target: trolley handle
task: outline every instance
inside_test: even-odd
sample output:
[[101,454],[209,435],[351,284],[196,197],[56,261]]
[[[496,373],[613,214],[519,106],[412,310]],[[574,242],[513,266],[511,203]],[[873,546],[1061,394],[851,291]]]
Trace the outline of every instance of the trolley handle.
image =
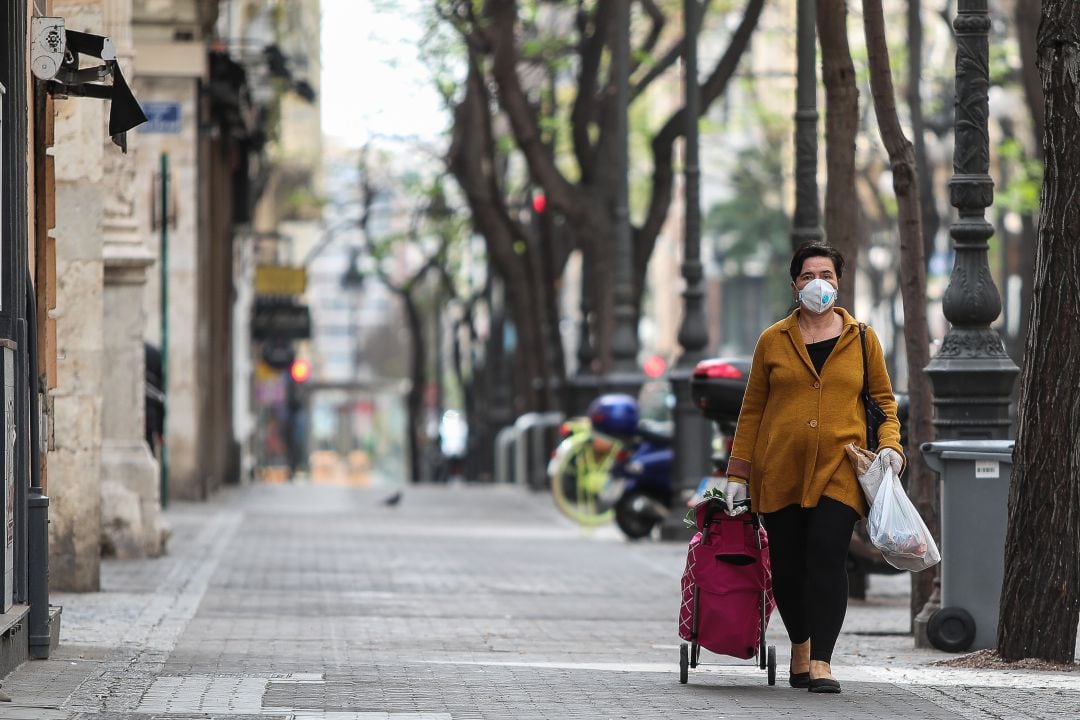
[[[719,513],[726,513],[727,509],[726,504],[717,498],[711,501],[706,508],[703,521],[703,532],[707,535],[709,527],[714,521],[715,516]],[[756,527],[757,517],[750,513],[751,502],[749,498],[744,500],[733,503],[733,508],[746,508],[747,513],[751,515]]]

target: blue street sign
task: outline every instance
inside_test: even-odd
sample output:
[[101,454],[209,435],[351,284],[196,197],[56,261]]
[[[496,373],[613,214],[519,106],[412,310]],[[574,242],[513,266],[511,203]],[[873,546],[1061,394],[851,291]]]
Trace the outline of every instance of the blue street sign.
[[181,113],[181,104],[176,102],[152,101],[142,103],[142,108],[147,118],[147,122],[138,127],[141,133],[179,134],[182,128]]

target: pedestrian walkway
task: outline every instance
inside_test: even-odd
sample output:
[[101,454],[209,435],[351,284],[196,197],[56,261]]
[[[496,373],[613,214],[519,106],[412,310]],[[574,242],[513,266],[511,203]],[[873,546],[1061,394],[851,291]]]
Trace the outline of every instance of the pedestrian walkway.
[[834,663],[845,692],[831,697],[785,687],[787,648],[778,618],[769,633],[781,656],[780,682],[772,688],[753,663],[714,657],[717,664],[691,671],[689,685],[679,685],[676,625],[684,547],[675,543],[625,543],[612,528],[586,533],[556,515],[549,498],[514,487],[409,487],[398,505],[383,504],[386,491],[349,487],[259,484],[225,492],[206,504],[177,504],[167,512],[174,529],[167,558],[104,563],[102,593],[53,597],[64,609],[61,645],[49,660],[26,663],[2,682],[14,702],[0,706],[0,717],[27,720],[250,720],[462,720],[476,718],[843,718],[847,719],[1080,718],[1080,674],[952,670],[930,665],[947,655],[913,649],[908,627],[906,576],[873,577],[868,601],[853,603]]

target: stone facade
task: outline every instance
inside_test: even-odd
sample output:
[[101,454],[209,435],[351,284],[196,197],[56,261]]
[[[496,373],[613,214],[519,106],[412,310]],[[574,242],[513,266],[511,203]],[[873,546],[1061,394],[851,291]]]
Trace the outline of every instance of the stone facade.
[[[142,299],[148,269],[155,259],[144,246],[135,217],[137,198],[134,161],[138,156],[138,135],[128,138],[129,154],[125,156],[107,148],[103,226],[105,366],[103,379],[106,392],[103,408],[102,553],[127,558],[160,555],[167,532],[161,513],[159,467],[145,440],[145,367],[143,334],[145,313]],[[106,27],[115,44],[126,78],[132,78],[131,0],[106,0]]]
[[[140,73],[134,84],[134,91],[142,102],[166,101],[180,103],[181,129],[177,134],[138,133],[140,156],[136,164],[134,185],[141,193],[139,200],[145,211],[138,214],[139,232],[154,260],[143,288],[142,306],[146,308],[143,324],[146,339],[160,348],[165,340],[167,371],[165,440],[168,456],[168,499],[204,499],[208,492],[200,463],[198,423],[203,395],[199,378],[199,328],[198,257],[199,201],[197,189],[198,78],[194,77],[149,75]],[[167,158],[169,182],[169,212],[167,239],[167,324],[163,327],[161,293],[162,234],[160,224],[154,222],[155,195],[160,193],[162,156]],[[136,53],[140,45],[136,35]]]
[[[48,456],[50,507],[50,585],[54,590],[95,591],[100,585],[102,399],[105,357],[104,347],[103,250],[102,246],[103,202],[105,104],[100,102],[75,98],[56,101],[55,146],[56,187],[57,343],[57,386],[51,393],[54,445]],[[103,17],[101,2],[67,0],[53,3],[53,12],[65,18],[69,29],[101,32]]]

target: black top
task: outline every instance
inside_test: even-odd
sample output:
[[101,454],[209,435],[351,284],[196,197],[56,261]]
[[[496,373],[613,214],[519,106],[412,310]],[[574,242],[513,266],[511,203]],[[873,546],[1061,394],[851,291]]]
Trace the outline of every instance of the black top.
[[819,376],[827,359],[835,347],[839,338],[839,336],[833,338],[814,343],[807,344],[806,347],[811,360]]

